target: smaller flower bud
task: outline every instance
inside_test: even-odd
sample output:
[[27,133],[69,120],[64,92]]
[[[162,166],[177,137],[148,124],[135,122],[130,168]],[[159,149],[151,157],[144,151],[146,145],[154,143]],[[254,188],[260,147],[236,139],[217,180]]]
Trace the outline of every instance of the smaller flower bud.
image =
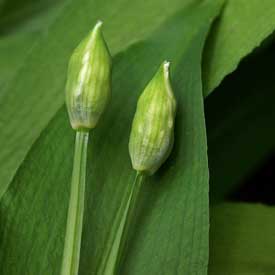
[[76,130],[83,129],[89,130],[93,128],[97,125],[98,121],[105,109],[110,97],[111,91],[111,57],[101,31],[102,22],[99,21],[90,33],[78,46],[74,51],[69,62],[68,75],[66,87],[66,103],[72,128]]
[[169,77],[169,63],[165,61],[161,66],[157,73],[149,83],[139,98],[130,136],[129,149],[133,168],[139,172],[144,172],[152,175],[163,163],[167,158],[171,151],[174,139],[174,124],[176,108],[176,102],[171,87]]

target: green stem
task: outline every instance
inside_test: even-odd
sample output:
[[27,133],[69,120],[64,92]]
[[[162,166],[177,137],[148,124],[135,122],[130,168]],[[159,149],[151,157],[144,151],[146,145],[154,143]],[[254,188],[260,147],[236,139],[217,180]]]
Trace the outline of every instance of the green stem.
[[103,262],[96,275],[111,275],[118,274],[121,263],[127,251],[127,245],[129,238],[130,227],[134,220],[136,215],[136,205],[144,177],[142,173],[137,173],[132,187],[128,196],[127,200],[123,200],[123,202],[117,218],[114,225],[116,227],[115,236],[111,236],[111,245],[108,250],[103,260]]
[[71,185],[71,190],[68,213],[67,220],[67,224],[64,248],[62,266],[61,271],[61,275],[77,275],[79,266],[80,252],[82,229],[84,209],[85,193],[86,166],[87,158],[87,150],[89,134],[88,132],[80,131],[76,132],[75,148],[73,168],[72,178]]
[[143,174],[137,172],[132,191],[130,196],[129,201],[126,217],[123,230],[119,247],[117,255],[117,257],[115,269],[115,273],[119,274],[119,269],[122,262],[127,251],[127,246],[129,239],[129,234],[131,226],[135,219],[136,215],[136,206],[141,188],[143,180]]

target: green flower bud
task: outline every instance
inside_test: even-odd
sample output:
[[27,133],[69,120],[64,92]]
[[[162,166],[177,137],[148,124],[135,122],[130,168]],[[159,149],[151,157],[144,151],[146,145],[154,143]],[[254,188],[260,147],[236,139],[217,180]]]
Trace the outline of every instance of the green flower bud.
[[152,175],[163,163],[167,158],[171,151],[174,139],[174,124],[176,108],[176,102],[171,87],[169,77],[169,63],[165,61],[161,66],[157,73],[149,83],[140,97],[138,101],[137,107],[133,122],[130,136],[129,147],[130,154],[133,168],[139,172],[144,172]]
[[66,102],[70,120],[73,129],[77,130],[82,129],[88,130],[93,128],[97,125],[98,121],[105,109],[110,97],[111,91],[111,57],[101,31],[102,22],[99,21],[90,33],[78,46],[74,51],[69,62],[68,75],[66,87]]

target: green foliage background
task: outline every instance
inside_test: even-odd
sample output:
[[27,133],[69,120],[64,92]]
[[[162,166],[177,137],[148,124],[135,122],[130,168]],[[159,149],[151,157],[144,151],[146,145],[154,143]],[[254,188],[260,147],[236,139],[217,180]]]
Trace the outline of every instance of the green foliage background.
[[[273,208],[254,204],[223,203],[225,196],[247,176],[274,148],[274,95],[273,66],[275,59],[272,34],[275,28],[275,6],[273,0],[220,0],[126,1],[70,0],[10,1],[0,0],[0,143],[0,275],[34,275],[59,274],[62,254],[73,154],[74,134],[70,127],[64,105],[64,89],[68,59],[73,49],[99,18],[104,21],[104,33],[114,59],[113,86],[113,98],[106,115],[93,133],[89,148],[87,196],[80,269],[80,274],[94,274],[99,263],[116,214],[134,176],[130,163],[127,147],[130,127],[138,96],[163,60],[168,59],[172,64],[172,81],[178,103],[175,144],[171,157],[158,174],[146,182],[140,203],[139,215],[122,274],[162,275],[191,274],[270,275],[274,273],[273,256],[275,251]],[[209,173],[211,205],[209,207]]]

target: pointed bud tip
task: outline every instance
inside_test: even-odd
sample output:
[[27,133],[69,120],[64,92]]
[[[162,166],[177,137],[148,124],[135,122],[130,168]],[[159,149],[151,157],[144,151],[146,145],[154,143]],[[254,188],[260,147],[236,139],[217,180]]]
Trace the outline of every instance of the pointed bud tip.
[[166,60],[163,62],[163,67],[166,80],[168,77],[169,79],[169,72],[170,62]]
[[94,29],[98,29],[101,28],[102,24],[103,26],[103,21],[99,20],[98,20],[94,28]]
[[169,69],[170,63],[169,61],[165,60],[163,63],[164,69],[167,70]]

